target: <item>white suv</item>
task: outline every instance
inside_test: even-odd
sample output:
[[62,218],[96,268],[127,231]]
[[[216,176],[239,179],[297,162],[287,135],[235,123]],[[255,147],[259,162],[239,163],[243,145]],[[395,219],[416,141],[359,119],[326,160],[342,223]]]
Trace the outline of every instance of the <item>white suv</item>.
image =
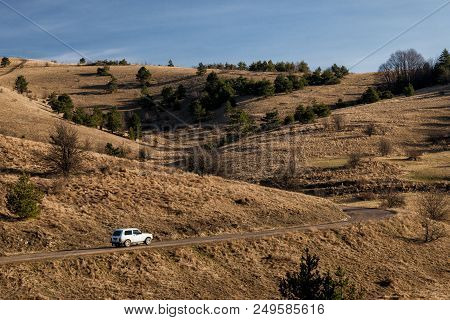
[[111,237],[111,242],[113,246],[117,247],[122,246],[129,247],[133,244],[144,244],[149,245],[153,239],[153,235],[149,233],[142,233],[140,230],[132,228],[125,229],[116,229],[113,233]]

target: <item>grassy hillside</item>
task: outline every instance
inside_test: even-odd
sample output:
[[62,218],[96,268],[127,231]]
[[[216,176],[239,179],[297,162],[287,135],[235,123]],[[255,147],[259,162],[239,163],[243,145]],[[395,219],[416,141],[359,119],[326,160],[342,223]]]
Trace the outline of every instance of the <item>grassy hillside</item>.
[[15,299],[33,298],[46,299],[264,299],[279,299],[278,284],[287,271],[297,270],[303,249],[307,247],[322,258],[320,264],[323,271],[342,266],[351,280],[361,292],[362,297],[370,299],[449,299],[448,284],[450,280],[448,270],[448,239],[443,239],[427,244],[414,241],[420,230],[418,219],[408,210],[387,221],[356,226],[351,228],[301,234],[291,234],[286,236],[169,250],[152,250],[84,258],[21,264],[12,266],[0,266],[0,295]]
[[[100,246],[108,245],[110,233],[115,228],[133,226],[154,232],[158,240],[274,227],[278,226],[310,224],[345,219],[345,215],[337,206],[327,200],[240,182],[230,181],[215,177],[204,177],[136,161],[110,157],[88,152],[84,172],[65,181],[47,174],[45,164],[40,161],[40,155],[46,152],[47,145],[22,139],[0,136],[0,254]],[[8,187],[14,183],[22,172],[29,174],[34,182],[46,193],[40,218],[19,222],[6,210],[5,197]]]

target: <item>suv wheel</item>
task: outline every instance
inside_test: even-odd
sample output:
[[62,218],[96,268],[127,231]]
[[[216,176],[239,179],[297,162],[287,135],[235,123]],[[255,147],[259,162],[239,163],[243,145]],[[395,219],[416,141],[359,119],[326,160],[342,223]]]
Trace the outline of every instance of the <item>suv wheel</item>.
[[124,242],[124,246],[126,247],[130,247],[131,245],[131,240],[127,240]]
[[150,245],[152,240],[149,236],[148,238],[146,238],[144,242],[145,244],[146,245]]

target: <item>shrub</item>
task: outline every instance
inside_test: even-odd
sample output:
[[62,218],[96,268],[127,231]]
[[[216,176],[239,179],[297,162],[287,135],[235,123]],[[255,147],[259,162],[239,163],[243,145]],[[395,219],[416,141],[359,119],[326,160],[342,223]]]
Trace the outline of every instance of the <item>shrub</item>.
[[389,192],[383,196],[382,197],[381,207],[384,208],[399,208],[404,206],[405,204],[405,196],[399,193],[397,193],[390,191],[392,192]]
[[295,120],[305,124],[310,123],[314,121],[316,116],[312,108],[310,107],[305,108],[301,105],[299,105],[296,109],[294,116]]
[[415,91],[413,86],[410,82],[404,89],[404,92],[405,96],[410,97],[408,96],[413,96],[415,93]]
[[385,138],[381,138],[378,144],[378,149],[379,151],[382,156],[386,156],[390,154],[391,153],[393,148],[392,145],[391,141]]
[[15,89],[18,93],[22,94],[26,92],[28,92],[28,83],[25,78],[25,77],[21,75],[16,79],[15,84]]
[[40,212],[40,204],[43,197],[43,193],[36,187],[27,175],[23,174],[11,189],[7,192],[6,199],[6,206],[9,211],[14,214],[23,219],[34,217],[38,216]]
[[197,68],[197,70],[196,74],[199,76],[205,75],[207,71],[207,67],[202,63],[200,62]]
[[365,127],[364,132],[365,134],[370,137],[376,133],[376,127],[374,123],[370,123]]
[[144,147],[143,147],[139,149],[139,151],[138,156],[141,161],[143,161],[151,159],[151,152],[150,148]]
[[126,152],[123,148],[119,147],[114,147],[111,143],[107,143],[105,146],[105,153],[108,155],[122,158],[126,156]]
[[92,114],[89,119],[89,126],[94,127],[100,127],[100,129],[102,129],[104,122],[104,117],[103,113],[99,107],[94,107]]
[[79,60],[79,64],[82,65],[86,64],[86,60],[84,57]]
[[138,114],[137,113],[133,113],[129,121],[129,138],[132,140],[140,139],[142,134],[142,129],[141,120]]
[[86,126],[90,125],[90,121],[91,116],[85,112],[83,108],[77,108],[73,113],[72,117],[72,121],[77,124],[83,125],[87,125]]
[[248,113],[244,110],[236,108],[231,108],[231,110],[227,113],[229,128],[230,131],[237,134],[248,134],[255,131],[256,127],[254,121]]
[[355,168],[356,167],[360,164],[363,157],[364,156],[360,153],[358,152],[354,152],[350,154],[347,163],[347,167],[351,168]]
[[0,64],[1,67],[6,67],[10,65],[11,63],[9,58],[7,57],[3,57]]
[[69,95],[65,94],[64,94],[57,96],[56,93],[52,93],[49,97],[48,99],[48,103],[54,112],[60,113],[71,114],[74,108],[74,105],[72,100]]
[[449,214],[448,206],[448,202],[447,198],[445,194],[434,191],[433,192],[429,192],[422,195],[418,197],[417,202],[417,207],[419,213],[422,217],[437,221],[443,221],[447,219]]
[[408,149],[407,151],[406,149],[407,160],[412,161],[417,161],[421,157],[422,153],[423,152],[417,149]]
[[282,75],[278,75],[275,80],[274,83],[275,93],[290,92],[293,90],[293,83],[287,77]]
[[379,101],[380,99],[379,93],[378,92],[375,88],[371,87],[369,87],[363,94],[361,97],[361,102],[367,104],[373,103]]
[[112,93],[117,92],[118,88],[118,84],[117,79],[113,76],[111,76],[111,79],[107,84],[105,89],[107,93]]
[[223,172],[223,166],[222,168],[221,158],[217,149],[215,148],[211,148],[195,147],[190,153],[187,157],[185,166],[188,171],[196,173],[200,175],[208,174],[212,174],[219,175]]
[[168,62],[168,67],[174,67],[173,61],[170,59]]
[[118,111],[116,107],[113,107],[111,111],[106,114],[106,118],[105,127],[113,133],[118,131],[123,128],[122,127],[122,117],[120,113]]
[[288,272],[284,279],[280,280],[279,291],[283,298],[291,300],[343,300],[356,298],[356,291],[354,287],[346,276],[342,268],[338,267],[334,273],[328,272],[321,274],[319,270],[319,257],[315,255],[311,255],[306,248],[302,256],[300,266],[298,272]]
[[149,70],[146,67],[142,66],[138,71],[136,75],[136,80],[138,80],[139,81],[141,85],[143,85],[151,79],[151,74]]
[[81,169],[83,160],[83,154],[82,147],[79,142],[78,132],[73,128],[62,122],[55,126],[55,130],[50,136],[50,143],[51,145],[45,159],[52,172],[61,173],[65,176],[67,176]]
[[390,99],[394,97],[393,93],[389,90],[385,90],[387,91],[383,91],[381,94],[380,98],[383,99]]
[[207,111],[198,100],[195,100],[191,103],[190,108],[195,121],[197,122],[201,122],[207,120],[208,118],[208,113]]
[[328,106],[323,103],[318,103],[314,102],[312,106],[312,109],[314,113],[317,117],[325,117],[329,116],[331,112],[329,106]]
[[294,123],[295,119],[293,115],[287,115],[284,120],[283,123],[284,125],[288,125]]
[[337,114],[339,115],[334,115],[333,118],[334,127],[336,131],[340,131],[344,130],[347,124],[345,116],[341,114]]
[[185,98],[186,97],[186,93],[187,91],[185,87],[181,84],[177,87],[175,94],[177,99],[181,100]]
[[110,76],[110,68],[107,64],[106,66],[97,68],[97,75],[100,76]]
[[273,110],[273,111],[266,113],[266,115],[260,120],[262,121],[261,128],[263,130],[270,130],[274,129],[279,128],[281,124],[281,119],[280,121],[278,110]]

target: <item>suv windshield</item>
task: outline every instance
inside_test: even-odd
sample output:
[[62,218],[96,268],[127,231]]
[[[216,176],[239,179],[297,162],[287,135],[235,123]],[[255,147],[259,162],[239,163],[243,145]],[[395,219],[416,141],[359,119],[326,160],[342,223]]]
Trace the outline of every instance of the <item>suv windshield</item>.
[[116,230],[118,231],[114,231],[113,236],[120,236],[122,232],[121,230]]

